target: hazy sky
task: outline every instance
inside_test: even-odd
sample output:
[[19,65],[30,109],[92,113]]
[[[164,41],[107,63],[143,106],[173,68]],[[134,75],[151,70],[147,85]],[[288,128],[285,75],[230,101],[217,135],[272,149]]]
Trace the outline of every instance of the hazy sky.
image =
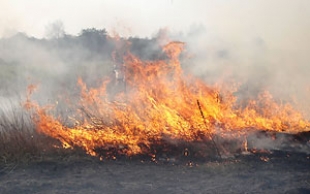
[[153,36],[159,28],[167,27],[170,31],[175,32],[181,31],[187,33],[193,25],[203,25],[207,33],[228,41],[246,41],[250,39],[261,38],[272,47],[293,47],[297,45],[299,49],[308,50],[310,43],[310,0],[91,0],[87,1],[75,0],[0,0],[0,36],[8,36],[15,32],[20,31],[25,32],[29,35],[37,37],[44,37],[48,25],[58,20],[62,21],[66,32],[70,34],[75,34],[79,33],[81,29],[90,27],[105,28],[110,32],[114,30],[122,35],[141,36]]

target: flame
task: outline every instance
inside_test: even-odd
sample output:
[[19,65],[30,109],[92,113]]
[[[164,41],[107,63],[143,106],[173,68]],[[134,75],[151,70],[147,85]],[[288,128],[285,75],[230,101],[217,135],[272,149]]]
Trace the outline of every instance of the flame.
[[[289,104],[280,104],[276,102],[268,91],[262,92],[258,97],[247,102],[245,106],[240,106],[234,94],[238,88],[231,85],[210,86],[201,80],[191,75],[187,75],[183,72],[180,64],[179,57],[184,47],[184,42],[172,42],[162,47],[169,59],[156,61],[143,61],[129,53],[124,57],[123,72],[126,76],[126,80],[116,82],[109,79],[103,82],[100,88],[90,88],[79,78],[78,84],[82,90],[78,104],[76,123],[74,126],[66,126],[61,120],[48,113],[48,108],[33,103],[32,106],[36,113],[35,122],[38,131],[61,141],[65,148],[82,147],[89,155],[98,155],[99,150],[114,151],[122,154],[131,155],[149,153],[151,146],[164,140],[173,142],[179,140],[190,142],[195,141],[203,141],[211,138],[215,134],[225,137],[234,134],[243,134],[252,129],[264,130],[283,131],[290,133],[306,130],[310,124],[302,115]],[[109,91],[111,87],[120,87],[121,91],[111,95]],[[31,102],[27,100],[27,108]]]

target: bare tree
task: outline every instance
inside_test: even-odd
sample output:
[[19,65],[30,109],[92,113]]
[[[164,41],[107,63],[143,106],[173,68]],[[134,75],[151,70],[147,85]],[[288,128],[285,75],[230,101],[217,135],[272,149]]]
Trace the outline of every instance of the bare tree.
[[47,38],[51,38],[51,39],[53,38],[58,39],[64,37],[65,33],[64,26],[63,22],[59,20],[56,21],[47,25],[46,28],[46,36]]

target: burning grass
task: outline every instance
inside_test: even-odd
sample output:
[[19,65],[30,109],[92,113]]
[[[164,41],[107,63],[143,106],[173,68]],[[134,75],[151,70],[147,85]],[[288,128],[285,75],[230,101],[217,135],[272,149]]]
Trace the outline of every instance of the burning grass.
[[[25,110],[19,103],[16,103],[14,98],[14,100],[5,100],[5,103],[0,104],[0,165],[9,165],[19,163],[28,163],[28,162],[44,160],[48,158],[62,158],[74,153],[67,150],[61,149],[56,149],[57,145],[59,148],[61,145],[59,141],[52,138],[48,136],[37,131],[30,112]],[[75,155],[79,155],[78,150],[75,150]]]
[[[34,87],[29,87],[29,95],[25,107],[32,112],[32,117],[36,131],[60,141],[63,148],[82,148],[88,154],[105,158],[115,158],[121,156],[133,157],[139,155],[147,155],[154,159],[160,153],[168,153],[172,150],[177,150],[184,154],[192,145],[199,145],[198,153],[205,157],[233,152],[246,150],[248,133],[258,130],[291,133],[296,133],[308,130],[310,123],[296,110],[289,103],[279,103],[266,89],[255,98],[242,102],[234,95],[238,90],[237,85],[232,83],[209,85],[200,79],[188,74],[182,70],[179,56],[185,44],[181,42],[171,42],[163,47],[163,51],[168,59],[155,61],[143,61],[128,52],[124,59],[124,64],[119,64],[116,77],[106,79],[99,88],[89,88],[80,78],[78,82],[81,92],[76,103],[69,100],[70,113],[68,123],[63,122],[63,117],[56,116],[52,112],[58,105],[41,106],[30,99]],[[225,141],[238,143],[238,146],[223,146]]]
[[43,141],[38,141],[41,135],[36,132],[32,121],[31,120],[30,115],[20,108],[21,109],[14,109],[10,105],[12,104],[7,104],[7,107],[1,107],[0,111],[0,137],[1,147],[0,145],[1,161],[6,163],[12,160],[22,160],[33,155],[37,155],[38,149]]

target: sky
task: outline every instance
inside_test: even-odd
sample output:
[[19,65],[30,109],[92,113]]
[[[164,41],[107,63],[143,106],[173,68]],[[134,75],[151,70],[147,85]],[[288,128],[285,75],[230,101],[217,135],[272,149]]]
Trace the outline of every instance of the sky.
[[133,36],[148,37],[152,36],[161,28],[166,28],[175,33],[181,32],[186,33],[190,31],[193,26],[203,26],[210,36],[218,37],[226,41],[237,42],[258,38],[262,39],[267,42],[270,46],[281,47],[293,47],[297,44],[300,49],[308,49],[310,34],[310,1],[306,0],[236,0],[141,0],[91,0],[87,1],[75,0],[0,0],[0,37],[9,36],[17,32],[24,32],[31,36],[38,37],[45,37],[47,26],[56,21],[61,21],[64,25],[66,32],[70,34],[77,34],[84,28],[105,28],[110,32],[114,31],[125,36]]

